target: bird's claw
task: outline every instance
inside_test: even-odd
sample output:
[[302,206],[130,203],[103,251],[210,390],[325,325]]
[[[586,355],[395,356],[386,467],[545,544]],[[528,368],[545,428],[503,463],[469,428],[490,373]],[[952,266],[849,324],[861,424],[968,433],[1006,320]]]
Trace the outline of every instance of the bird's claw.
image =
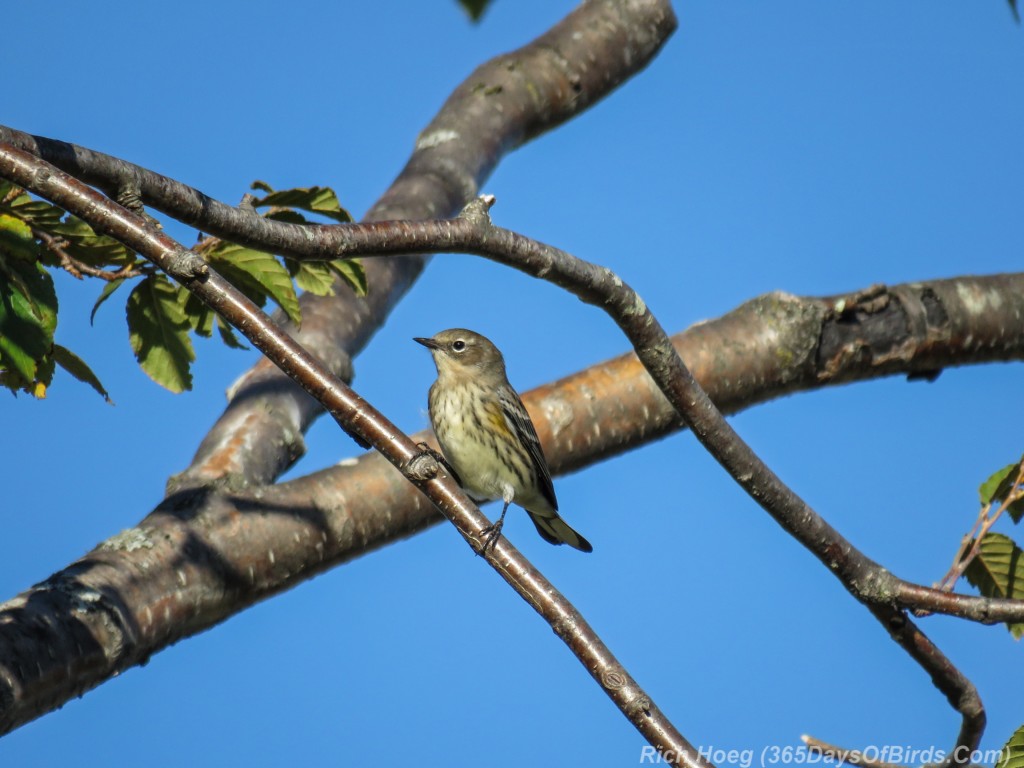
[[493,550],[500,536],[503,525],[503,520],[499,520],[483,529],[480,534],[481,546],[477,554],[480,556],[485,555],[488,549]]

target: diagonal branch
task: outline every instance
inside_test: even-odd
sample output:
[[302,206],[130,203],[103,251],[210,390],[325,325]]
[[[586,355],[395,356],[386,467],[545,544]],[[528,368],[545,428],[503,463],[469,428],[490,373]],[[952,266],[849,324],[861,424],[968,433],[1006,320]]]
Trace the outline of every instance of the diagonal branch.
[[[560,285],[575,285],[587,301],[608,304],[636,346],[651,375],[666,384],[670,400],[685,412],[696,433],[737,480],[789,531],[838,572],[849,590],[869,607],[890,632],[930,673],[965,718],[959,742],[967,747],[980,733],[984,718],[972,686],[938,652],[896,606],[893,596],[872,583],[877,565],[865,559],[778,480],[729,429],[672,350],[668,340],[633,293],[616,281],[610,273],[599,275],[577,264],[567,269],[549,259],[551,250],[491,227],[494,242],[478,246],[483,250],[490,248],[534,262],[527,271],[541,276],[553,270]],[[234,472],[249,480],[267,480],[277,472],[283,456],[280,452],[266,460],[250,461],[251,456],[233,465],[222,462],[199,461],[200,470],[181,484],[192,486]],[[815,551],[812,542],[824,543],[825,550]],[[342,356],[334,367],[344,368],[347,359]],[[448,134],[431,134],[428,144]],[[613,5],[594,2],[589,7]],[[346,406],[359,406],[359,402],[346,402]],[[125,191],[123,184],[118,186],[118,195]],[[390,210],[390,215],[404,215]]]
[[[872,605],[872,611],[886,626],[895,639],[911,652],[912,656],[928,669],[935,681],[964,715],[964,722],[961,732],[961,741],[966,744],[976,737],[983,724],[984,716],[979,706],[975,706],[977,699],[972,687],[923,635],[903,614],[886,604]],[[476,224],[482,224],[488,231],[492,229],[479,210],[473,215],[466,216],[462,221],[476,220]],[[541,268],[552,269],[551,257],[558,257],[559,253],[550,249],[542,249],[546,253]],[[530,249],[536,247],[524,239],[509,233],[514,241]],[[450,246],[452,240],[450,232],[445,234],[445,242]],[[577,263],[575,267],[585,270],[590,266]],[[566,279],[563,272],[558,277]],[[877,301],[872,304],[877,307]]]
[[866,606],[900,646],[931,676],[933,682],[962,716],[962,727],[950,755],[958,763],[957,755],[970,754],[979,744],[986,720],[976,688],[908,618],[887,590],[876,585],[888,572],[858,550],[791,489],[760,458],[731,427],[672,347],[671,340],[637,294],[611,271],[508,230],[493,226],[487,212],[495,198],[486,195],[470,203],[456,219],[419,222],[380,222],[334,230],[340,254],[382,255],[408,252],[462,252],[476,254],[563,287],[585,302],[601,307],[626,335],[648,373],[704,446],[743,489],[791,535],[828,567],[857,600]]
[[[105,542],[80,561],[0,607],[0,657],[29,659],[18,676],[0,667],[4,690],[17,691],[21,720],[29,719],[81,692],[76,677],[92,686],[178,641],[205,630],[261,600],[288,589],[317,574],[442,521],[435,508],[378,454],[372,453],[271,488],[174,493],[146,520]],[[1024,273],[921,282],[827,298],[805,298],[776,292],[752,299],[725,316],[699,324],[673,338],[673,344],[722,410],[729,414],[786,394],[894,374],[922,375],[949,366],[1024,359]],[[681,421],[633,354],[627,354],[524,394],[553,471],[560,475],[660,438],[680,428]],[[944,599],[962,598],[981,610],[955,614],[1000,622],[1003,602],[945,594]],[[69,596],[73,592],[118,597],[110,611],[79,612]],[[930,322],[913,322],[928,304]],[[110,633],[111,615],[124,632]]]
[[[505,154],[586,110],[650,63],[677,25],[669,0],[587,0],[547,32],[521,48],[484,63],[459,86],[420,135],[406,167],[367,215],[368,220],[391,218],[416,219],[453,215],[472,197]],[[233,486],[271,482],[305,452],[302,435],[323,409],[275,367],[262,360],[233,386],[228,407],[201,443],[191,465],[174,479],[174,487],[196,487],[224,481]],[[125,192],[185,223],[228,240],[288,256],[325,258],[330,242],[311,236],[311,228],[264,219],[250,210],[228,206],[174,180],[119,159],[83,147],[0,127],[0,140],[39,157],[116,197]],[[352,361],[419,275],[425,264],[423,257],[407,256],[366,265],[371,294],[361,299],[339,284],[336,297],[302,296],[303,328],[288,331],[343,379],[351,381]]]
[[[531,563],[504,538],[485,548],[483,534],[490,523],[451,478],[441,473],[438,463],[261,312],[252,302],[205,264],[202,259],[147,223],[143,219],[38,158],[0,143],[0,175],[79,216],[97,230],[127,245],[170,274],[229,323],[322,404],[344,430],[358,440],[372,445],[410,480],[448,517],[471,546],[546,620],[632,724],[670,763],[703,768],[709,765],[671,723],[613,655],[579,613]],[[77,578],[69,583],[51,579],[48,590],[75,605],[78,611],[106,611],[118,607],[120,600],[82,589]],[[0,719],[12,728],[29,713],[12,706]],[[24,675],[19,655],[12,648],[7,675]]]

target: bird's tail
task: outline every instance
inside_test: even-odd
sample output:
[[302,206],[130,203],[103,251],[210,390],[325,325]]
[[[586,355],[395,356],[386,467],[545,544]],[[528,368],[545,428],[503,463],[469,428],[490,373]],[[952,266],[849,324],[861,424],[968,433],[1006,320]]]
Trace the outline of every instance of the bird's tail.
[[542,516],[529,511],[530,516],[542,538],[552,544],[559,545],[564,543],[580,551],[588,553],[593,551],[593,547],[588,541],[565,522],[557,513],[552,516]]

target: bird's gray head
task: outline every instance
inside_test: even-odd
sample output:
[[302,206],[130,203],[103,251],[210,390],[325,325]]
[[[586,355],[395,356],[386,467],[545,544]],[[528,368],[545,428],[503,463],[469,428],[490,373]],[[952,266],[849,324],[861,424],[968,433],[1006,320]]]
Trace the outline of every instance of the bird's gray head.
[[501,353],[491,341],[482,335],[466,329],[457,328],[442,331],[429,338],[414,338],[415,341],[430,349],[439,375],[475,375],[497,373],[504,375],[505,370],[504,361]]

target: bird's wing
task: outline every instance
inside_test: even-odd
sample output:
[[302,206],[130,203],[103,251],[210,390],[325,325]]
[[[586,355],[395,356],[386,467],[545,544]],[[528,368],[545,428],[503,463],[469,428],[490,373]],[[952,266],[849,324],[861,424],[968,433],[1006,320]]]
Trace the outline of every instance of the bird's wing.
[[522,437],[532,461],[537,477],[537,483],[543,496],[557,512],[558,506],[548,466],[535,428],[521,400],[514,391],[509,388],[499,392],[499,399],[503,413],[511,428]]

